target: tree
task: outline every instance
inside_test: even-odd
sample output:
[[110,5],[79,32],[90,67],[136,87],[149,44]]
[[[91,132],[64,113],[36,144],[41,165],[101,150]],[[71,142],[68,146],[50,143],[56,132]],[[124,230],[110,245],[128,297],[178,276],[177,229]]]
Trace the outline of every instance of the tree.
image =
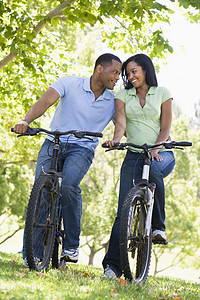
[[[159,27],[161,22],[169,22],[169,15],[173,13],[173,9],[169,8],[157,1],[143,0],[128,1],[124,0],[107,1],[103,0],[99,1],[90,1],[86,0],[78,1],[73,0],[61,1],[55,1],[37,0],[33,1],[27,0],[22,1],[14,0],[7,2],[1,0],[0,4],[1,20],[1,34],[0,46],[3,51],[0,68],[4,67],[16,57],[20,56],[27,66],[31,66],[32,63],[26,53],[31,53],[38,54],[37,47],[37,36],[45,26],[49,23],[53,26],[57,26],[60,21],[66,24],[80,24],[83,29],[85,23],[94,26],[97,22],[104,23],[116,21],[114,30],[106,32],[105,37],[113,40],[112,45],[116,41],[121,42],[125,41],[129,46],[140,45],[141,49],[151,48],[150,52],[155,55],[160,57],[166,51],[172,51],[168,43],[163,36],[162,31]],[[179,6],[184,8],[188,13],[188,17],[194,21],[198,21],[200,4],[198,0],[190,1],[178,0]],[[175,1],[168,1],[170,5]]]
[[195,119],[194,123],[197,128],[200,128],[200,98],[195,104]]

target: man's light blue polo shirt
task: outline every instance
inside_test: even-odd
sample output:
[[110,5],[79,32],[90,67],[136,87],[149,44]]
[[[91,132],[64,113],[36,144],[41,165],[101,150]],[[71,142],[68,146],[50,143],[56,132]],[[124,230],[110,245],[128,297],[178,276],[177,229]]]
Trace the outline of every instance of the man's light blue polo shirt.
[[[54,89],[60,94],[60,100],[57,107],[50,125],[51,130],[57,130],[61,131],[76,130],[98,132],[102,132],[111,119],[114,113],[114,94],[110,90],[106,89],[102,95],[95,101],[95,96],[90,87],[90,78],[79,77],[66,75],[61,77],[50,86]],[[69,143],[77,143],[82,146],[94,150],[98,144],[98,139],[93,137],[93,141],[86,139],[78,139],[72,136],[61,136],[61,141],[65,142],[67,139]],[[50,139],[52,137],[47,137]]]

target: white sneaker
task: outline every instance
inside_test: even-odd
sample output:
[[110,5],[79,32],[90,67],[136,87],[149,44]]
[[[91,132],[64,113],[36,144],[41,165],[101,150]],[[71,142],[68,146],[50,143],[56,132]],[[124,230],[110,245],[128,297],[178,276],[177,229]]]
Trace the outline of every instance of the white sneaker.
[[165,233],[165,231],[158,230],[154,230],[152,236],[152,240],[155,241],[161,241],[165,242],[167,241]]
[[76,263],[78,260],[79,253],[79,249],[77,248],[75,249],[63,249],[61,255],[61,260],[65,260],[67,262],[71,262]]
[[104,271],[104,276],[102,277],[107,278],[105,277],[112,279],[116,279],[117,277],[117,276],[113,270],[108,266],[110,265],[107,265]]

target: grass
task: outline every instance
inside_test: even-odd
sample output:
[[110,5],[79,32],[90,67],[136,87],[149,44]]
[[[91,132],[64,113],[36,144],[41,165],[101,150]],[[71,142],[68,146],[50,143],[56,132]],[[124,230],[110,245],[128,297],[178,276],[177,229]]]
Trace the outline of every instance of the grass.
[[180,280],[171,280],[167,278],[160,278],[149,276],[145,284],[141,285],[132,283],[126,283],[125,280],[114,280],[102,278],[102,269],[88,266],[68,264],[66,268],[62,270],[55,270],[51,269],[46,273],[42,273],[34,271],[30,271],[23,266],[22,258],[20,254],[11,254],[0,252],[0,263],[1,267],[0,278],[0,299],[4,300],[9,299],[15,299],[19,300],[28,299],[53,299],[57,300],[72,299],[98,300],[107,299],[143,299],[147,300],[156,299],[168,299],[179,300],[183,299],[190,300],[200,299],[200,285],[196,283],[192,283]]

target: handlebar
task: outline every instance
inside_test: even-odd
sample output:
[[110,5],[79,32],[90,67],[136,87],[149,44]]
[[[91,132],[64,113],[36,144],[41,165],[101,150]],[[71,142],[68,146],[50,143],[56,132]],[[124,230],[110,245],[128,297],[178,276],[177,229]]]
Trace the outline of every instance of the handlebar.
[[[190,142],[185,141],[179,142],[172,141],[171,143],[174,143],[176,147],[177,146],[183,147],[192,146],[192,143]],[[165,148],[168,148],[166,146],[165,144]]]
[[[41,128],[33,128],[29,127],[26,133],[18,135],[18,137],[23,136],[33,136],[38,134],[42,132],[47,134],[56,136],[67,135],[71,134],[78,138],[82,138],[86,136],[102,137],[103,137],[103,134],[98,132],[81,131],[77,130],[72,130],[64,132],[57,131],[51,131]],[[11,128],[11,132],[14,132],[14,130],[15,129]]]
[[167,149],[171,149],[173,148],[180,149],[184,149],[179,147],[183,147],[192,146],[192,143],[190,142],[185,141],[177,142],[173,141],[169,141],[167,142],[163,142],[155,144],[149,145],[145,144],[141,145],[137,145],[132,143],[114,143],[114,146],[111,148],[104,143],[102,145],[103,148],[109,148],[109,149],[105,151],[108,151],[117,149],[118,150],[122,150],[127,149],[128,145],[129,146],[139,149],[146,150],[146,151],[150,149],[156,148],[162,146],[163,146]]

